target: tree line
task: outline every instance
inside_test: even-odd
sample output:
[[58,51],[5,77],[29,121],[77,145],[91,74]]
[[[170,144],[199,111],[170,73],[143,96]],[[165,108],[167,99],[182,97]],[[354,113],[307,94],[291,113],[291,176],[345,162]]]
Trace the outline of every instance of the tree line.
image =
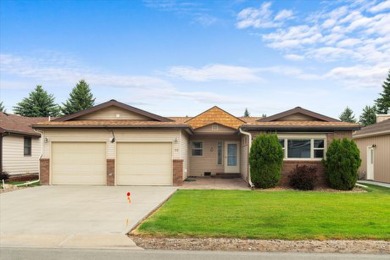
[[[53,99],[55,99],[53,94],[49,94],[41,85],[37,85],[35,89],[26,97],[13,108],[14,112],[19,115],[29,117],[49,117],[47,116],[55,117],[72,114],[80,111],[94,106],[95,100],[89,86],[85,80],[80,80],[72,90],[69,95],[69,98],[61,105],[56,104]],[[4,107],[2,102],[0,102],[0,111],[5,113]]]
[[[376,123],[376,114],[387,114],[390,108],[390,69],[387,78],[384,82],[382,86],[383,90],[379,95],[381,96],[375,100],[373,106],[366,105],[363,109],[361,116],[360,114],[359,122],[361,125],[366,126]],[[354,112],[347,106],[341,114],[339,118],[341,121],[355,123],[358,121],[355,117]]]

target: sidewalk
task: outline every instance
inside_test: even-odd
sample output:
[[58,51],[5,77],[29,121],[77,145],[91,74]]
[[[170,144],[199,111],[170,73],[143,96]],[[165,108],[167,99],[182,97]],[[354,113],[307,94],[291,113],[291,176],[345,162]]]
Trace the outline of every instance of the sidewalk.
[[358,180],[358,183],[363,184],[370,184],[378,186],[387,187],[385,188],[390,188],[390,183],[386,183],[373,181],[369,180]]

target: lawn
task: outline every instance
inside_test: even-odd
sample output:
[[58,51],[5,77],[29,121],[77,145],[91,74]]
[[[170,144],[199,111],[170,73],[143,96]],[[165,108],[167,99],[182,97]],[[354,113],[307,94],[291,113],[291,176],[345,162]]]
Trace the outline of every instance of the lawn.
[[361,193],[304,192],[296,191],[236,191],[214,190],[179,190],[154,214],[142,223],[135,232],[141,235],[192,237],[224,237],[291,240],[300,239],[379,239],[390,240],[390,189],[371,186],[369,192]]

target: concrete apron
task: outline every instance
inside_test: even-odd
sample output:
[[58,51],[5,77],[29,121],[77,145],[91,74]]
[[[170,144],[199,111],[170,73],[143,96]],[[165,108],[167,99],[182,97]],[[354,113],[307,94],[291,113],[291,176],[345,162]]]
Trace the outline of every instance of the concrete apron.
[[[25,247],[48,248],[100,248],[142,250],[126,234],[170,197],[176,189],[175,187],[149,187],[145,186],[96,187],[65,187],[41,186],[0,194],[0,247]],[[127,191],[131,191],[132,202],[130,206],[126,198]]]

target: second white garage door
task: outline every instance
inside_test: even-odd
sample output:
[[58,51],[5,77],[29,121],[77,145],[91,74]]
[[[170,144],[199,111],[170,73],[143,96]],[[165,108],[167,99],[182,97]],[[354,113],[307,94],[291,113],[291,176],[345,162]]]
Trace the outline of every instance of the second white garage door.
[[173,180],[172,169],[172,143],[117,143],[116,162],[116,185],[172,185]]

